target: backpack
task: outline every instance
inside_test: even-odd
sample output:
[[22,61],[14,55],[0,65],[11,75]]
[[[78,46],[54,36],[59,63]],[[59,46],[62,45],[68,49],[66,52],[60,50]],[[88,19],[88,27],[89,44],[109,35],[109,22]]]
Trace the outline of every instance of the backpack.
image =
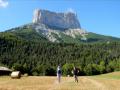
[[61,74],[61,70],[57,70],[59,71],[56,73]]

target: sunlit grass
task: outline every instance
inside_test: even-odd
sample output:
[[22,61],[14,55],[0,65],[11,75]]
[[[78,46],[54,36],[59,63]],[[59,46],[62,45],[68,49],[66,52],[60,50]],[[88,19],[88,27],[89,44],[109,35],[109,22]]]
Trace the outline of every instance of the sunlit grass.
[[120,79],[120,72],[112,72],[114,73],[105,74],[97,75],[93,77],[108,79]]
[[[79,79],[79,83],[74,82],[74,78],[72,77],[62,77],[61,82],[62,83],[58,83],[57,80],[57,78],[55,77],[39,76],[33,76],[23,77],[20,79],[11,79],[11,77],[7,76],[0,76],[0,90],[119,90],[120,88],[120,80],[119,78],[120,72],[117,72],[113,73],[107,74],[95,76],[80,76]],[[118,76],[118,80],[116,77],[115,76]],[[114,80],[114,76],[115,78]]]

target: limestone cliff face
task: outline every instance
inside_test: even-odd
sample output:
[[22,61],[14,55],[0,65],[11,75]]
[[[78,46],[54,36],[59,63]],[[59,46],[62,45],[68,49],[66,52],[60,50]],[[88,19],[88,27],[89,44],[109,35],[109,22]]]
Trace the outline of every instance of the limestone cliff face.
[[35,9],[33,17],[33,23],[35,23],[39,22],[40,18],[40,10],[39,9]]
[[61,13],[52,12],[47,10],[43,10],[37,9],[34,11],[33,22],[34,23],[39,23],[44,24],[50,27],[53,27],[65,29],[77,29],[77,28],[81,29],[80,23],[79,22],[77,18],[77,15],[76,14],[71,12]]

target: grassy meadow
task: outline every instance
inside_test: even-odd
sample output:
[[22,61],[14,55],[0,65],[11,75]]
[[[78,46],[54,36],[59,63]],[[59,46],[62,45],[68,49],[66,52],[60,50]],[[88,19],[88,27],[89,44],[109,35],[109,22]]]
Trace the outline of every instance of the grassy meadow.
[[120,72],[115,72],[113,73],[105,74],[94,76],[80,76],[79,78],[79,82],[77,83],[74,82],[74,78],[72,77],[62,77],[61,83],[58,83],[56,77],[42,76],[33,76],[23,77],[20,79],[11,79],[10,77],[6,76],[0,76],[0,90],[120,90]]

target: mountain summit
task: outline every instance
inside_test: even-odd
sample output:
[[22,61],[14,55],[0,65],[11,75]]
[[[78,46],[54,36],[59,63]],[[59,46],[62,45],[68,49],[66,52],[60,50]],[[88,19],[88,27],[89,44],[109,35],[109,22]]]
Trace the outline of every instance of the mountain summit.
[[35,9],[33,16],[33,23],[39,23],[44,24],[50,27],[55,27],[65,29],[77,29],[77,28],[81,29],[80,23],[79,22],[77,18],[77,16],[74,12],[70,12],[69,10],[69,12],[59,13],[53,12],[46,10]]
[[119,41],[120,41],[120,39],[108,36],[101,35],[89,32],[81,28],[79,21],[77,17],[77,14],[73,12],[69,11],[63,13],[59,13],[53,12],[47,10],[35,9],[33,17],[33,19],[32,23],[28,24],[15,28],[13,28],[5,32],[9,32],[24,39],[35,41],[42,41],[40,40],[53,42],[60,43],[79,43],[84,42],[82,43],[102,42]]
[[54,42],[59,42],[64,41],[63,38],[63,37],[76,38],[76,36],[79,36],[84,37],[82,39],[84,38],[86,41],[85,34],[88,33],[84,30],[82,30],[76,13],[69,11],[63,13],[59,13],[53,12],[47,10],[35,9],[33,15],[32,27],[35,31],[36,29],[36,32],[40,33],[48,39],[49,41]]

